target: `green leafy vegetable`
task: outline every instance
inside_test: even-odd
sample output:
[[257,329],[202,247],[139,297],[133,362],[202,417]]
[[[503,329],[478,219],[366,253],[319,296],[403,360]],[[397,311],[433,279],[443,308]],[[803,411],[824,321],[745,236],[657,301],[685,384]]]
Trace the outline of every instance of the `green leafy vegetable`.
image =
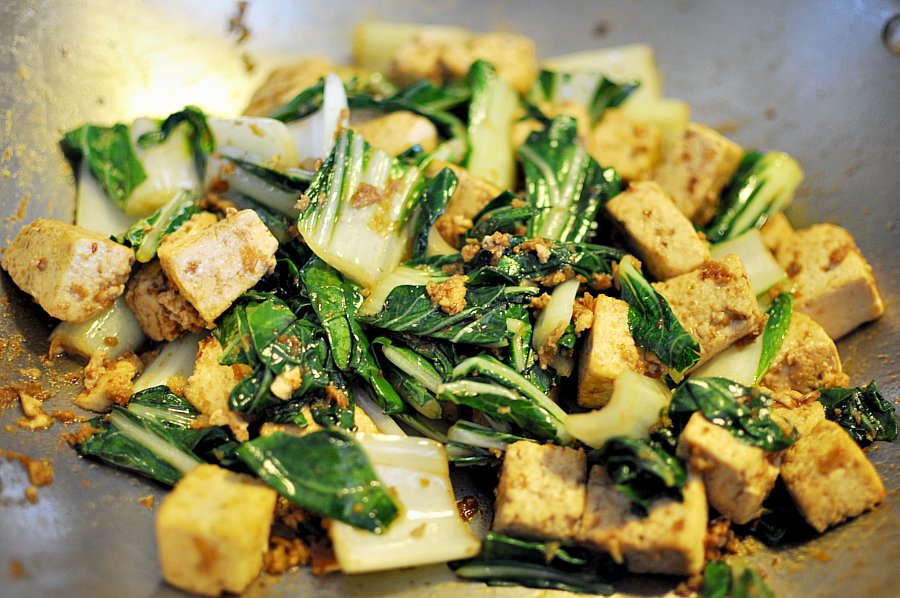
[[540,73],[528,95],[528,100],[535,103],[549,102],[554,103],[573,101],[587,108],[592,122],[599,120],[606,109],[620,106],[639,86],[640,82],[617,83],[598,73],[580,72],[563,72],[544,69]]
[[819,388],[819,401],[824,406],[826,417],[842,426],[859,445],[866,446],[877,440],[892,441],[896,439],[898,432],[897,421],[893,405],[885,399],[878,390],[874,381],[865,386],[856,388]]
[[780,293],[772,302],[767,311],[768,318],[762,334],[762,349],[754,383],[759,383],[770,367],[783,343],[791,322],[793,309],[793,295],[789,293]]
[[121,123],[110,127],[86,125],[64,133],[64,143],[68,150],[76,156],[87,161],[90,171],[99,182],[108,197],[114,201],[120,208],[124,207],[127,199],[140,184],[147,179],[147,175],[131,144],[129,127]]
[[216,143],[208,124],[206,115],[197,106],[187,106],[183,110],[173,113],[163,120],[158,131],[144,133],[139,137],[137,142],[140,147],[154,147],[162,144],[180,124],[187,123],[188,129],[188,138],[190,142],[197,171],[202,179],[205,175],[207,159],[215,151]]
[[379,534],[398,516],[399,508],[388,490],[378,478],[367,456],[358,443],[347,433],[333,429],[316,431],[299,437],[280,433],[258,438],[243,444],[238,450],[238,455],[258,476],[288,499],[309,510]]
[[774,598],[774,595],[757,572],[749,568],[743,567],[733,567],[723,561],[709,561],[706,566],[703,573],[703,580],[699,592],[699,598]]
[[188,191],[183,190],[179,192],[168,202],[158,210],[149,216],[138,221],[123,234],[115,238],[116,242],[134,248],[137,261],[145,263],[156,257],[156,252],[164,237],[178,229],[190,219],[192,215],[199,212],[194,196]]
[[686,482],[686,470],[678,458],[649,442],[624,436],[611,438],[602,448],[590,452],[589,463],[602,465],[615,484],[616,488],[624,493],[631,499],[634,510],[642,515],[646,515],[652,503],[662,497],[667,497],[681,501],[683,496],[682,490]]
[[679,373],[686,371],[699,361],[701,352],[698,341],[686,332],[675,316],[667,302],[642,275],[633,256],[627,255],[621,259],[617,272],[621,290],[621,298],[629,304],[628,325],[635,342],[644,350],[653,352],[662,362]]
[[324,90],[325,86],[324,79],[320,79],[318,82],[300,92],[286,103],[269,114],[269,117],[286,123],[294,120],[298,120],[310,115],[318,110],[322,107],[324,100]]
[[698,411],[710,422],[725,428],[744,443],[771,451],[785,450],[796,441],[798,436],[796,429],[788,434],[772,417],[772,399],[757,388],[750,388],[723,378],[708,377],[686,379],[674,392],[669,411],[670,416],[678,428],[682,429],[692,414]]
[[615,591],[607,580],[615,574],[616,568],[609,559],[574,548],[561,548],[558,543],[543,543],[523,540],[489,531],[482,542],[482,549],[478,556],[472,559],[449,563],[459,577],[482,581],[493,586],[509,586],[518,585],[542,589],[553,589],[573,592],[610,595]]
[[449,201],[456,191],[458,180],[454,172],[448,168],[445,168],[429,181],[422,194],[413,245],[413,259],[423,257],[428,247],[428,239],[435,222],[444,211]]

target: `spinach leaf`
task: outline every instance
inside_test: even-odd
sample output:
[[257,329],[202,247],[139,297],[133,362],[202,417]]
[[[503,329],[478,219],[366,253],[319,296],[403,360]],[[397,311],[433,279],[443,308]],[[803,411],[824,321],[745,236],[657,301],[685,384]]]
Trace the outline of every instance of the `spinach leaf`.
[[699,361],[701,353],[699,342],[686,332],[675,316],[665,298],[657,292],[641,273],[634,258],[627,254],[619,263],[617,274],[621,290],[621,298],[629,304],[628,325],[635,342],[644,350],[653,352],[663,363],[672,368],[679,374],[687,370]]
[[205,114],[201,109],[195,106],[186,106],[183,110],[173,113],[163,120],[158,131],[153,131],[142,134],[137,142],[140,147],[154,147],[163,144],[171,133],[182,123],[187,123],[188,129],[188,138],[191,144],[195,164],[201,180],[205,177],[207,158],[215,151],[216,143]]
[[897,422],[893,405],[885,399],[878,390],[874,381],[863,387],[853,388],[819,388],[819,402],[823,404],[827,418],[841,425],[860,446],[867,446],[876,440],[891,441],[896,439],[898,432]]
[[626,494],[632,500],[632,508],[638,513],[645,517],[651,504],[659,498],[666,497],[681,501],[683,497],[682,490],[686,482],[686,472],[681,460],[662,449],[642,440],[623,436],[610,439],[602,448],[590,452],[589,463],[602,465],[615,484],[616,488]]
[[478,213],[472,219],[473,225],[463,237],[479,240],[496,232],[513,233],[522,228],[524,230],[533,217],[535,210],[529,205],[524,203],[513,192],[505,191],[492,200]]
[[264,481],[290,500],[309,510],[378,534],[383,533],[399,512],[399,508],[388,490],[378,478],[366,454],[353,437],[340,430],[331,429],[312,432],[301,437],[278,433],[245,442],[238,450],[238,456]]
[[92,125],[85,125],[64,134],[64,145],[68,152],[87,161],[90,171],[99,182],[108,197],[122,209],[131,193],[148,177],[131,144],[129,127],[123,124],[117,124],[111,127]]
[[576,139],[577,133],[575,119],[565,116],[555,118],[545,130],[533,132],[517,151],[525,173],[526,195],[535,212],[527,236],[545,238],[565,242],[583,242],[593,236],[596,228],[596,216],[601,206],[623,189],[621,179],[613,168],[601,168]]
[[771,417],[772,399],[757,388],[749,388],[724,378],[708,377],[697,377],[686,380],[674,391],[669,410],[670,417],[680,431],[694,412],[700,411],[707,420],[730,431],[734,437],[749,445],[759,447],[769,451],[785,450],[797,440],[797,432],[788,433]]
[[754,383],[759,383],[770,367],[783,343],[791,322],[793,307],[793,294],[785,292],[778,295],[773,301],[767,311],[768,318],[762,334],[762,349]]
[[435,177],[429,180],[421,196],[419,203],[420,207],[416,224],[413,243],[413,259],[424,257],[428,246],[429,235],[435,222],[444,211],[449,201],[456,191],[458,183],[457,177],[451,169],[445,168],[438,173]]
[[482,542],[481,552],[473,559],[453,562],[449,564],[459,577],[478,580],[493,586],[523,586],[541,589],[553,589],[574,592],[609,595],[615,591],[607,580],[617,573],[617,569],[609,558],[570,547],[563,548],[557,543],[528,541],[489,531]]
[[145,263],[156,257],[156,252],[164,237],[178,229],[194,215],[200,211],[193,196],[189,191],[181,190],[172,199],[148,217],[139,220],[120,236],[113,238],[117,242],[134,249],[137,261]]
[[734,568],[724,561],[709,561],[706,566],[703,573],[703,580],[699,592],[699,598],[775,598],[773,594],[759,574],[750,568]]

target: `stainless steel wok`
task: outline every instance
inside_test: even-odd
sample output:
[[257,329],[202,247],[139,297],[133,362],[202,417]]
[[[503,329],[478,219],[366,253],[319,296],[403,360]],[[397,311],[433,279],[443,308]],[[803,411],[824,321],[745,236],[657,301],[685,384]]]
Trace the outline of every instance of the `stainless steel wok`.
[[[655,47],[667,94],[691,102],[694,120],[717,126],[745,147],[785,150],[799,159],[808,176],[789,215],[797,225],[834,220],[850,230],[873,265],[889,311],[881,320],[850,335],[838,345],[854,385],[876,379],[887,398],[898,398],[897,346],[900,341],[897,222],[900,181],[900,55],[891,52],[881,38],[886,21],[900,9],[894,1],[816,2],[613,1],[521,2],[446,0],[437,7],[413,0],[298,2],[250,2],[244,20],[251,37],[241,45],[227,26],[238,10],[235,2],[5,0],[0,6],[0,234],[4,247],[21,226],[39,216],[72,220],[75,189],[71,170],[57,146],[61,132],[86,121],[109,123],[146,115],[163,115],[194,102],[213,112],[230,113],[241,108],[270,65],[292,52],[318,51],[336,58],[348,57],[351,26],[365,18],[460,24],[479,30],[510,29],[533,36],[542,56],[608,45],[645,41]],[[17,404],[0,411],[0,447],[53,461],[55,483],[39,489],[34,505],[23,498],[28,479],[19,464],[0,459],[0,596],[180,596],[161,582],[153,530],[154,514],[137,500],[165,494],[159,485],[80,459],[59,437],[73,428],[57,424],[49,431],[32,433],[16,428]],[[805,546],[751,554],[747,559],[767,572],[771,585],[780,596],[896,596],[900,585],[900,461],[897,445],[879,445],[871,455],[891,491],[883,506]],[[64,376],[79,367],[69,360],[44,361],[53,322],[1,274],[0,387],[33,377],[54,394],[47,407],[67,409],[78,384]],[[531,590],[497,590],[459,582],[442,566],[380,575],[314,578],[302,571],[258,583],[248,595],[544,595]],[[652,596],[674,587],[673,580],[629,580],[622,591]]]

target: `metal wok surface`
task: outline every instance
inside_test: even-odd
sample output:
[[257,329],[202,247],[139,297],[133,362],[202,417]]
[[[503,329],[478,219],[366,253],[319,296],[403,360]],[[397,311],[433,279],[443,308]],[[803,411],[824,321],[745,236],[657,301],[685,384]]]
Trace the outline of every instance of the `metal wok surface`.
[[[840,341],[839,348],[854,386],[876,378],[886,398],[898,398],[897,348],[900,335],[897,222],[900,164],[900,55],[887,50],[881,36],[886,21],[900,10],[898,1],[814,2],[611,1],[519,2],[446,0],[438,6],[412,1],[249,2],[244,20],[251,37],[239,45],[227,25],[238,9],[234,2],[8,0],[0,5],[0,239],[4,247],[21,226],[40,216],[72,220],[75,189],[71,170],[58,147],[61,132],[84,122],[129,121],[139,115],[161,116],[192,102],[222,115],[239,111],[270,66],[292,53],[316,51],[337,58],[348,57],[352,25],[366,18],[458,24],[482,31],[508,28],[534,37],[541,57],[606,45],[645,42],[654,46],[667,95],[690,101],[693,120],[716,126],[747,148],[780,149],[795,155],[806,171],[806,181],[788,214],[796,225],[832,220],[848,228],[873,266],[888,309],[885,317]],[[20,464],[0,458],[0,596],[181,596],[161,582],[153,530],[154,513],[137,501],[144,496],[162,497],[165,489],[153,483],[79,458],[60,437],[75,428],[57,423],[49,430],[32,433],[14,426],[20,408],[14,404],[0,409],[0,448],[51,460],[56,471],[54,484],[39,489],[36,504],[23,499],[28,480]],[[895,596],[900,583],[900,482],[898,446],[881,443],[871,455],[890,491],[883,506],[805,546],[755,551],[747,560],[766,571],[770,584],[779,596]],[[77,389],[76,362],[44,359],[53,322],[2,274],[0,281],[0,386],[34,378],[54,394],[45,407],[67,409]],[[247,595],[386,596],[553,595],[528,589],[495,589],[455,582],[445,566],[375,575],[315,578],[302,571],[258,582]],[[623,583],[622,591],[639,595],[664,594],[675,581],[638,579]]]

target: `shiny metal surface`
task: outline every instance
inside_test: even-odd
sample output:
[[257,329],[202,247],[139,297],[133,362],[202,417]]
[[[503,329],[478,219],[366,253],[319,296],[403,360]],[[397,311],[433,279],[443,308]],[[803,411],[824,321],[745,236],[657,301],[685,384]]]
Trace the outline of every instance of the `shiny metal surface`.
[[[0,5],[0,240],[4,247],[22,225],[42,215],[71,220],[75,185],[58,145],[61,132],[88,120],[107,123],[143,115],[164,115],[190,102],[224,115],[240,109],[267,68],[291,52],[317,51],[338,58],[348,57],[351,26],[365,18],[461,24],[477,30],[512,29],[533,36],[542,55],[641,41],[655,47],[667,94],[691,102],[694,120],[717,126],[747,148],[782,149],[797,157],[808,175],[790,215],[796,225],[828,220],[849,228],[873,266],[888,308],[885,317],[843,339],[839,347],[854,385],[876,379],[887,398],[899,397],[897,348],[900,341],[897,220],[900,179],[900,57],[886,48],[881,36],[887,21],[900,10],[897,1],[814,2],[586,1],[554,2],[446,1],[437,6],[406,0],[369,3],[363,8],[351,0],[322,2],[250,2],[245,19],[251,39],[239,45],[227,26],[237,7],[233,2],[8,0]],[[0,596],[180,596],[160,581],[153,529],[153,513],[137,501],[143,496],[163,496],[161,486],[80,459],[59,436],[74,429],[57,423],[50,430],[33,433],[16,428],[17,404],[0,410],[0,447],[53,461],[55,483],[39,489],[34,505],[23,498],[28,479],[19,464],[0,459]],[[747,558],[766,571],[772,586],[780,596],[895,596],[900,583],[900,478],[898,446],[881,444],[871,455],[891,491],[882,507],[806,546],[754,553]],[[35,377],[53,395],[47,409],[67,409],[78,384],[64,376],[78,367],[67,360],[45,361],[51,321],[1,274],[0,317],[0,387]],[[248,595],[386,596],[391,595],[546,595],[532,590],[498,590],[454,582],[444,566],[410,572],[315,579],[302,571],[256,584]],[[643,595],[663,593],[675,585],[669,580],[630,580],[622,590]]]

